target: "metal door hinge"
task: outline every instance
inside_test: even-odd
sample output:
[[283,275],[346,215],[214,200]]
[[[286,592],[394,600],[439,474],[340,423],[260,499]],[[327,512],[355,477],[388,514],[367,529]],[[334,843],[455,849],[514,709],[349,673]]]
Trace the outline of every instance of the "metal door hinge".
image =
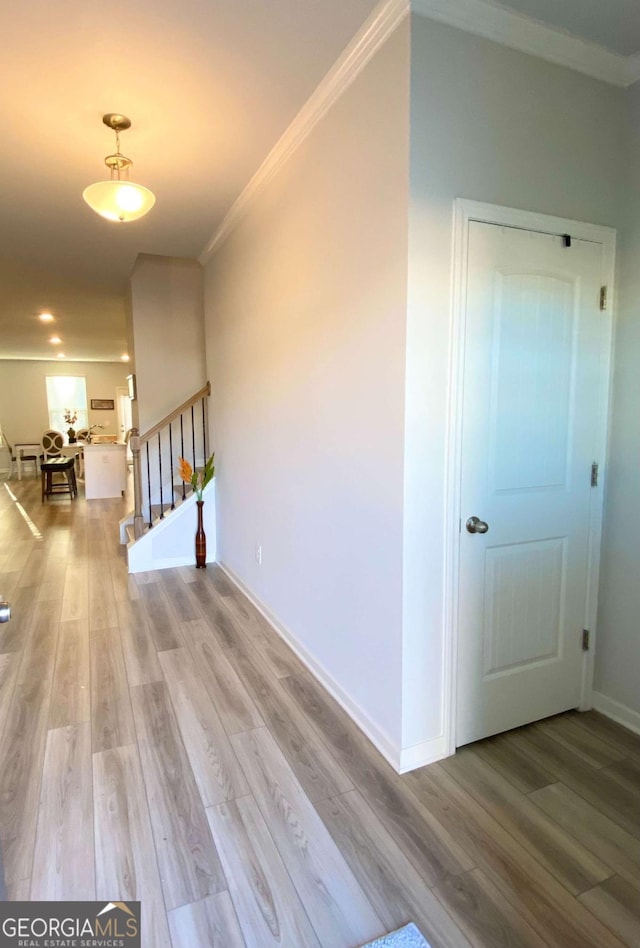
[[605,311],[607,308],[607,297],[608,287],[604,284],[600,289],[599,303],[599,307],[601,311]]
[[590,482],[592,487],[598,487],[599,471],[599,463],[594,461],[591,466],[591,478]]
[[582,634],[582,651],[588,651],[590,647],[589,643],[590,637],[590,633],[588,629],[583,629]]

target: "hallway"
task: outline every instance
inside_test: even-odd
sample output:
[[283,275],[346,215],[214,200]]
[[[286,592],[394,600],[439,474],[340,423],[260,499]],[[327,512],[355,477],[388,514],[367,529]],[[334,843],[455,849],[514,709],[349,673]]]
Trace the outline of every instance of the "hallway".
[[595,713],[571,713],[466,748],[453,758],[401,777],[396,774],[219,568],[183,568],[129,577],[117,530],[125,501],[41,500],[39,479],[0,484],[0,594],[12,603],[13,620],[0,628],[0,833],[10,900],[141,900],[144,948],[270,947],[353,948],[413,920],[434,948],[540,946],[610,948],[636,945],[640,922],[640,738]]

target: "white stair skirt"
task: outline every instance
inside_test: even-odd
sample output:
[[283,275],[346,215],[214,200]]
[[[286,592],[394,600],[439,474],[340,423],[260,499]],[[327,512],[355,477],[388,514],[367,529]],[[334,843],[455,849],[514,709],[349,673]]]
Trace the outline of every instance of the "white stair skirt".
[[[129,540],[126,527],[134,522],[132,516],[125,518],[120,525],[121,543],[127,543],[129,573],[135,573],[173,567],[195,565],[195,536],[197,525],[196,495],[192,494],[173,509],[165,512],[164,518],[155,520],[152,529],[147,526],[141,538]],[[203,492],[203,523],[207,541],[207,563],[216,561],[215,477]]]

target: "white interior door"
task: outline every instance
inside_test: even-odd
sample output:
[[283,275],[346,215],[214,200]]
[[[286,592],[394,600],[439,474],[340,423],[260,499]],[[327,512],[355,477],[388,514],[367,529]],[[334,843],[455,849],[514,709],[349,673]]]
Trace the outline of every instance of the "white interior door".
[[[597,459],[600,379],[603,337],[599,299],[603,267],[602,244],[577,239],[567,248],[558,236],[471,221],[469,233],[463,397],[463,426],[456,745],[461,745],[579,705],[583,665],[582,636],[587,611],[592,463]],[[466,521],[478,517],[476,532],[468,532]]]
[[[128,389],[123,387],[116,387],[116,398],[118,425],[118,441],[123,442],[127,431],[132,427],[132,416],[131,401]],[[129,445],[127,445],[127,458],[131,456]]]

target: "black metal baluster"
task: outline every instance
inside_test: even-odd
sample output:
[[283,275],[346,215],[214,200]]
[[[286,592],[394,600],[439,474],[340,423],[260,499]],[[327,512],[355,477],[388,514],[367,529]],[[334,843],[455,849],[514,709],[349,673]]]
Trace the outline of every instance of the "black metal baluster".
[[206,426],[205,415],[205,398],[203,397],[201,401],[202,409],[202,418],[203,440],[203,445],[204,459],[206,463],[208,457],[207,448]]
[[163,488],[162,477],[162,460],[161,437],[161,432],[158,432],[158,451],[159,473],[160,499],[160,509],[161,507],[160,519],[164,518]]
[[173,458],[172,435],[172,423],[170,421],[169,426],[170,459],[171,481],[171,510],[175,510],[175,496],[174,479]]
[[[183,420],[183,413],[181,413],[180,418],[180,432],[181,448],[181,452],[180,457],[184,459],[184,443]],[[186,484],[184,480],[182,482],[182,500],[185,500],[186,494]]]
[[191,419],[192,439],[193,461],[193,468],[195,473],[196,467],[196,459],[195,436],[194,408],[191,404]]
[[149,529],[153,526],[152,520],[151,499],[151,491],[150,468],[149,442],[146,442],[146,454],[147,474],[148,496],[149,524]]

